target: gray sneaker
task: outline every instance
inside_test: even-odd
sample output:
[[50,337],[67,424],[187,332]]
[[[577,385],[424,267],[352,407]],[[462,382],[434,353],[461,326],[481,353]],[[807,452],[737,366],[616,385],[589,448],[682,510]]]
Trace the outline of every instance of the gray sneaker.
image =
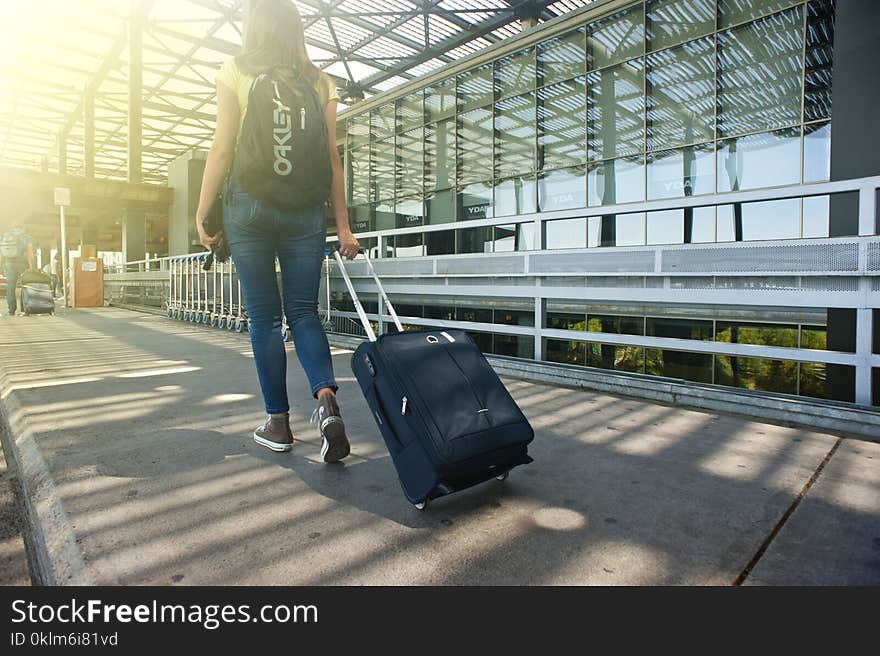
[[318,405],[312,415],[311,422],[317,425],[319,434],[322,439],[321,455],[324,463],[338,462],[350,454],[350,445],[346,435],[344,423],[341,417],[335,395],[325,394],[320,397]]
[[273,451],[280,452],[286,452],[291,450],[293,442],[293,435],[289,423],[289,415],[286,414],[282,416],[268,416],[266,422],[255,430],[253,434],[255,442]]

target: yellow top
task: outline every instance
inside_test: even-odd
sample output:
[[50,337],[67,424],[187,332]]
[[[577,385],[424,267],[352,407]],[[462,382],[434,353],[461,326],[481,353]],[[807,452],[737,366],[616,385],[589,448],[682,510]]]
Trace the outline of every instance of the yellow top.
[[[239,134],[242,127],[247,108],[249,93],[254,77],[241,72],[234,59],[229,59],[221,68],[216,79],[235,93],[237,97],[240,111],[240,117]],[[322,107],[326,107],[330,101],[339,100],[338,92],[334,83],[327,75],[322,73],[318,79],[315,87],[320,99]]]

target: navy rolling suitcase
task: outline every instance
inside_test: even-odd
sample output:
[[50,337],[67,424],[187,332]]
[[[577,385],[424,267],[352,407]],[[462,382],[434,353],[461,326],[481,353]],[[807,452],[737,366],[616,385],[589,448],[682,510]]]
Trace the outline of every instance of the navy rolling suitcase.
[[21,303],[22,311],[25,315],[40,314],[54,314],[55,310],[55,303],[50,284],[40,283],[27,283],[22,285],[21,290]]
[[394,462],[406,497],[419,509],[423,509],[428,501],[495,478],[503,480],[512,468],[532,462],[526,447],[534,439],[531,426],[479,349],[464,331],[453,329],[403,332],[400,322],[366,254],[367,264],[399,332],[376,337],[359,301],[338,251],[335,257],[369,339],[358,347],[352,357],[352,368]]

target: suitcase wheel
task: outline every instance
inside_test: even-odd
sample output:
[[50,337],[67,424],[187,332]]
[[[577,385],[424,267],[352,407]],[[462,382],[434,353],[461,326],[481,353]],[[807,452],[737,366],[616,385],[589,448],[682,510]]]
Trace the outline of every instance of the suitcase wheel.
[[509,475],[509,471],[497,476],[496,475],[496,480],[501,481],[503,481],[507,479]]
[[413,504],[413,505],[416,509],[421,511],[425,509],[428,505],[428,501],[426,500],[421,502]]

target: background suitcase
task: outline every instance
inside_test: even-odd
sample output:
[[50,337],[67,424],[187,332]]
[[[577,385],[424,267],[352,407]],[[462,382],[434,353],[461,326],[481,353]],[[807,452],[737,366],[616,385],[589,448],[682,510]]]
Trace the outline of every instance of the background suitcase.
[[512,468],[532,461],[527,452],[527,445],[534,439],[531,426],[479,349],[464,331],[454,329],[403,332],[400,322],[366,254],[367,264],[399,332],[376,337],[347,274],[343,260],[337,251],[335,257],[370,341],[361,344],[352,356],[352,368],[394,462],[407,499],[421,510],[430,500],[494,478],[504,479]]
[[21,289],[21,305],[22,311],[25,315],[36,314],[54,314],[55,310],[55,302],[50,284],[42,283],[23,283]]

